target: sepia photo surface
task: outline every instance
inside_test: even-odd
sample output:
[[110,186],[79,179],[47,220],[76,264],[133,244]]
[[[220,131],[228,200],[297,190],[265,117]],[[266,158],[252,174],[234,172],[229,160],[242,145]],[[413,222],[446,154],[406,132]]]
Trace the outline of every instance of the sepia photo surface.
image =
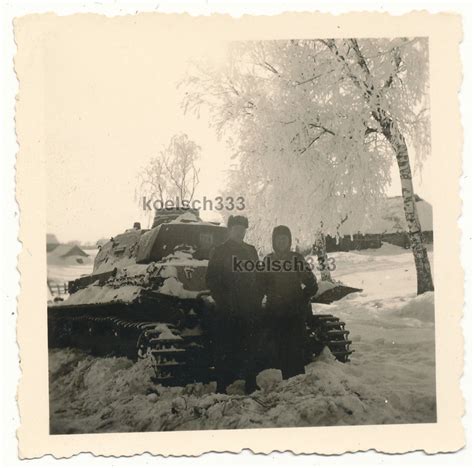
[[458,450],[463,444],[459,382],[464,358],[459,323],[463,301],[457,220],[460,214],[461,134],[457,96],[461,75],[458,53],[461,31],[457,16],[416,13],[399,17],[362,13],[341,16],[305,14],[236,19],[149,14],[125,17],[31,15],[14,21],[18,50],[14,66],[19,80],[17,191],[21,212],[21,288],[18,333],[23,372],[19,391],[21,456],[33,457],[48,453],[61,457],[85,451],[103,455],[160,454],[187,455],[248,448],[256,452],[333,453],[373,449],[389,452]]

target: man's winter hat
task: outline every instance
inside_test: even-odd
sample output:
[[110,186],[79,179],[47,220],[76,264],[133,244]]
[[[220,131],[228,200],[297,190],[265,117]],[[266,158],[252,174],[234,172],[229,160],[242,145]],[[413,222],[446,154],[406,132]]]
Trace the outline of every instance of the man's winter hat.
[[272,237],[272,244],[274,248],[274,243],[277,236],[282,235],[284,235],[288,237],[290,242],[290,246],[291,246],[292,240],[292,235],[290,230],[287,226],[283,225],[278,225],[280,226],[276,226],[273,230]]
[[232,215],[228,218],[227,227],[229,228],[235,225],[240,225],[246,228],[250,227],[248,221],[247,217],[239,215]]

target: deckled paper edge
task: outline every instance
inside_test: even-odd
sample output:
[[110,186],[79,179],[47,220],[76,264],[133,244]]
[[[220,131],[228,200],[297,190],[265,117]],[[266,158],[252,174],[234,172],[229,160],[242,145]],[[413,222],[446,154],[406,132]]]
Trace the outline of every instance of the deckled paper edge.
[[[222,15],[193,18],[187,15],[145,13],[140,15],[110,18],[104,16],[79,14],[61,18],[51,14],[25,16],[14,21],[15,37],[18,49],[15,59],[15,68],[19,81],[19,98],[16,111],[16,127],[19,149],[17,160],[17,197],[20,208],[20,240],[23,246],[19,259],[21,287],[18,303],[18,337],[22,372],[18,394],[21,422],[18,432],[20,457],[33,458],[48,454],[58,457],[68,457],[82,452],[110,456],[127,456],[144,453],[159,455],[186,455],[195,456],[208,452],[238,452],[246,448],[258,453],[290,451],[296,454],[338,454],[372,449],[386,453],[401,453],[417,450],[433,453],[456,451],[464,445],[464,434],[461,422],[464,406],[459,384],[463,368],[463,339],[460,326],[463,304],[463,273],[460,261],[460,231],[457,221],[461,213],[461,200],[459,194],[459,179],[462,173],[462,136],[458,96],[461,80],[461,65],[458,45],[462,39],[460,16],[416,12],[396,17],[385,13],[350,13],[337,16],[317,13],[289,13],[272,17],[253,17],[247,15],[238,20]],[[435,245],[434,254],[436,326],[436,355],[438,420],[437,424],[421,424],[206,431],[159,433],[125,433],[49,436],[49,423],[46,315],[46,256],[44,247],[46,207],[45,198],[45,156],[42,152],[44,96],[41,92],[45,77],[44,73],[36,73],[33,81],[27,70],[42,70],[42,38],[64,21],[85,23],[89,21],[142,22],[141,28],[186,24],[190,34],[194,27],[203,27],[209,33],[213,31],[222,36],[244,39],[266,39],[304,37],[357,37],[430,36],[431,97],[433,158],[436,163],[435,176],[440,189],[433,200]]]

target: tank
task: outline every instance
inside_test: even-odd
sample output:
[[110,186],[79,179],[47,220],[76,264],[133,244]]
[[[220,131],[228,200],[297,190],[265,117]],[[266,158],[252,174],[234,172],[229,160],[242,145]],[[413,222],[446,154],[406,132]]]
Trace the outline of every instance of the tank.
[[[64,301],[51,304],[48,308],[48,344],[50,348],[73,347],[82,349],[94,355],[109,356],[125,356],[131,359],[148,359],[155,369],[155,382],[165,385],[182,385],[194,382],[207,382],[213,379],[215,354],[212,340],[215,305],[206,286],[205,279],[209,256],[213,248],[226,239],[227,229],[219,224],[202,221],[196,211],[175,209],[157,211],[151,229],[142,229],[137,222],[133,228],[112,238],[101,247],[95,259],[92,273],[68,283],[69,297]],[[308,363],[327,346],[338,361],[347,362],[352,352],[345,324],[335,316],[318,314],[310,317],[307,328],[307,341],[303,344]],[[356,289],[342,287],[324,290],[312,301],[328,303]],[[263,359],[261,363],[262,369],[270,364]]]

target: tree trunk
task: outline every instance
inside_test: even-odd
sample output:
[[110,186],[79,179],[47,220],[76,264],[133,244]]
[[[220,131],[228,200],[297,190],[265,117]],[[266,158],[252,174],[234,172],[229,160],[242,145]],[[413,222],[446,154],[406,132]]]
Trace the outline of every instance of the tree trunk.
[[[397,125],[382,106],[379,93],[375,93],[373,80],[366,59],[362,54],[356,39],[350,39],[350,49],[356,53],[358,66],[365,77],[365,81],[361,82],[359,78],[352,73],[346,59],[340,52],[333,39],[323,42],[334,54],[339,62],[345,67],[346,72],[356,87],[361,90],[368,105],[373,108],[372,113],[373,118],[380,124],[383,134],[395,152],[400,174],[405,215],[407,223],[410,242],[414,257],[417,274],[417,293],[421,294],[425,292],[434,290],[429,260],[423,241],[422,233],[415,202],[410,164],[406,142]],[[400,57],[394,56],[394,60],[400,62]]]
[[319,230],[316,235],[316,238],[314,246],[315,248],[315,253],[318,259],[318,267],[320,268],[321,278],[322,281],[328,281],[332,282],[332,278],[331,276],[326,248],[326,241],[325,236],[322,230]]
[[417,294],[422,294],[425,292],[434,290],[434,288],[429,260],[426,249],[424,245],[421,227],[415,202],[411,170],[407,146],[404,138],[395,124],[392,120],[388,118],[383,121],[382,128],[383,134],[387,139],[395,152],[400,175],[405,217],[407,222],[409,239],[414,258],[417,275]]

